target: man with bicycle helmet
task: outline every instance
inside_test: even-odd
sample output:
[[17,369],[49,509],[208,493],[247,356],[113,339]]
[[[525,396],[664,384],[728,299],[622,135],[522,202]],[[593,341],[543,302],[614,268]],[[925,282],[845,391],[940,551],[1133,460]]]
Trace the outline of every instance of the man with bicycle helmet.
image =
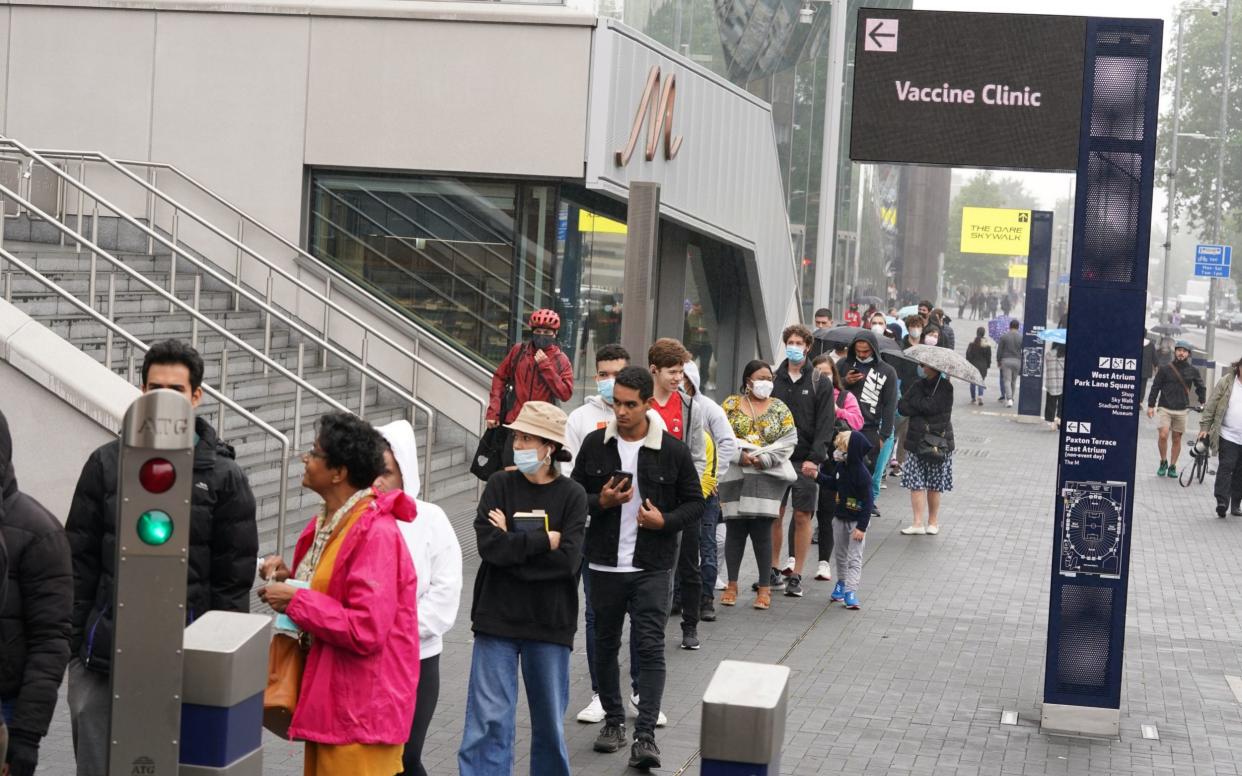
[[1191,405],[1190,395],[1193,387],[1197,400],[1196,407],[1201,408],[1206,399],[1206,388],[1198,371],[1192,364],[1190,358],[1193,346],[1185,340],[1175,342],[1173,362],[1156,370],[1148,399],[1147,417],[1159,416],[1157,444],[1161,461],[1156,475],[1177,478],[1176,466],[1181,450],[1181,438],[1186,429],[1187,416]]
[[[559,314],[550,309],[538,309],[531,314],[528,323],[530,338],[514,345],[493,376],[486,421],[488,428],[513,422],[526,402],[534,400],[551,403],[570,400],[573,390],[573,378],[571,362],[555,342],[561,323]],[[512,386],[512,397],[505,396],[508,386]],[[501,415],[502,406],[505,411],[503,419]]]
[[1226,517],[1226,511],[1235,516],[1242,516],[1242,389],[1237,389],[1237,384],[1242,381],[1242,359],[1238,359],[1226,374],[1221,377],[1211,393],[1211,397],[1204,407],[1200,423],[1199,439],[1210,442],[1211,451],[1219,455],[1214,491],[1216,499],[1216,514],[1221,518]]

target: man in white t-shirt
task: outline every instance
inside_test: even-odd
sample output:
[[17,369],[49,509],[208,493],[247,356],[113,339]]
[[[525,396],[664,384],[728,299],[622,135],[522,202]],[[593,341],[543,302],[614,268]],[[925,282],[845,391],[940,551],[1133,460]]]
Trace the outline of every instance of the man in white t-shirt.
[[600,752],[616,752],[626,744],[624,707],[622,703],[618,655],[626,616],[638,641],[639,685],[638,715],[629,765],[636,768],[660,767],[661,761],[654,735],[665,683],[664,632],[668,616],[672,573],[678,559],[678,536],[685,528],[697,532],[704,504],[699,478],[689,448],[663,429],[655,412],[648,409],[653,391],[653,377],[648,370],[628,366],[617,375],[613,389],[615,420],[584,438],[571,476],[586,489],[590,514],[586,542],[591,604],[595,620],[595,666],[600,698],[606,714],[605,725],[593,747]]

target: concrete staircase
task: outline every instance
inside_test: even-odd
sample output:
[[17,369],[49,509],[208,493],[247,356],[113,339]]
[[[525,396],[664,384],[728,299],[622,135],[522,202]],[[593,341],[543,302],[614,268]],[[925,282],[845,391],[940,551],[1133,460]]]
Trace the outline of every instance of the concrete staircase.
[[[205,382],[294,440],[296,384],[200,323],[197,346],[205,361]],[[114,335],[110,362],[106,357],[107,329],[37,280],[0,259],[12,304],[121,375],[140,370],[142,354]],[[281,444],[239,413],[226,410],[222,429],[219,421],[221,408],[207,396],[199,410],[234,448],[241,467],[247,473],[258,504],[261,549],[274,551],[279,495]],[[191,316],[181,311],[169,313],[169,302],[101,258],[98,262],[93,309],[107,314],[109,275],[114,275],[113,319],[129,333],[146,343],[170,337],[189,340],[192,332]],[[54,243],[44,225],[21,218],[6,222],[4,248],[83,301],[89,298],[90,253]],[[467,469],[474,439],[457,425],[439,420],[431,443],[432,459],[431,487],[424,482],[422,497],[442,505],[451,517],[460,517],[473,508],[477,482]],[[298,450],[293,450],[289,467],[286,552],[319,504],[314,494],[301,488],[301,452],[311,446],[316,418],[335,407],[303,389]],[[198,310],[262,353],[264,347],[266,314],[243,300],[239,311],[233,308],[233,293],[221,282],[201,276]],[[305,342],[303,379],[355,413],[360,407],[359,372],[329,359],[324,367],[319,347]],[[102,247],[163,288],[168,287],[171,258],[169,252],[149,254],[132,248],[145,245],[145,238],[125,234],[125,224],[116,234],[99,240]],[[366,419],[377,426],[409,415],[409,405],[371,380],[367,384]],[[295,373],[302,335],[272,318],[269,358]],[[192,303],[197,268],[179,258],[176,267],[176,296]],[[427,453],[426,417],[420,413],[414,421],[421,456]],[[227,384],[221,385],[222,353],[227,348]]]

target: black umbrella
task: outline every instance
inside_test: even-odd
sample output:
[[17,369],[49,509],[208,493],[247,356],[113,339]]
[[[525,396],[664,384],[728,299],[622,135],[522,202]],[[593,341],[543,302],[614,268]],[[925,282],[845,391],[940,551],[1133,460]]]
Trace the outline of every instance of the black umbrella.
[[827,329],[820,329],[813,334],[813,338],[822,342],[833,348],[840,347],[848,347],[859,337],[869,338],[872,345],[876,347],[874,334],[868,329],[851,326],[842,325]]
[[1183,329],[1180,325],[1166,324],[1159,324],[1150,328],[1150,332],[1159,335],[1173,337],[1183,333]]

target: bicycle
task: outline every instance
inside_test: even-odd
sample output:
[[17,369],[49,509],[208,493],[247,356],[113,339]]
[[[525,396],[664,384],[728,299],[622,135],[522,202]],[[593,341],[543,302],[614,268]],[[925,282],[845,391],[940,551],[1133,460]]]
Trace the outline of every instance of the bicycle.
[[1188,487],[1195,482],[1202,483],[1207,475],[1211,455],[1210,446],[1207,439],[1197,439],[1190,448],[1190,455],[1192,459],[1192,465],[1188,469],[1184,469],[1179,476],[1179,482],[1182,487]]

